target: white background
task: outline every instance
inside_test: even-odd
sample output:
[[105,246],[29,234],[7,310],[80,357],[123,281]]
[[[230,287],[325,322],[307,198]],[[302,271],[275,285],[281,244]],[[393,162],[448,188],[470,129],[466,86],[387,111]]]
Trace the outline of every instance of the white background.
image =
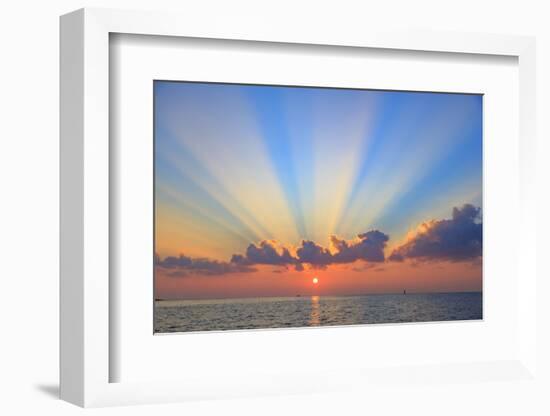
[[[58,348],[58,21],[58,15],[83,6],[172,9],[195,14],[207,23],[209,14],[218,13],[226,15],[245,14],[278,20],[284,25],[284,19],[303,21],[305,31],[311,19],[331,25],[366,25],[388,21],[388,26],[430,27],[434,29],[538,35],[539,186],[541,190],[539,214],[539,248],[542,255],[549,248],[545,240],[550,231],[548,220],[544,214],[549,212],[548,183],[550,130],[540,122],[550,113],[550,29],[545,1],[426,1],[348,1],[316,2],[267,1],[196,2],[176,1],[69,1],[53,0],[48,2],[28,1],[4,3],[0,15],[2,55],[0,83],[2,143],[0,162],[2,184],[1,225],[2,281],[0,363],[0,412],[7,414],[20,414],[40,411],[49,414],[72,414],[83,410],[57,400]],[[548,414],[550,405],[546,399],[550,386],[533,389],[531,384],[501,384],[472,385],[464,384],[409,387],[405,390],[390,385],[377,391],[376,396],[368,393],[351,395],[344,392],[332,394],[189,403],[185,404],[92,410],[101,414],[149,414],[154,411],[169,414],[314,414],[478,414]],[[539,336],[546,351],[550,351],[550,302],[540,304]],[[547,356],[539,356],[540,366],[546,374],[550,374]],[[550,294],[548,281],[540,281],[538,291]],[[540,262],[541,275],[550,276],[548,266]]]

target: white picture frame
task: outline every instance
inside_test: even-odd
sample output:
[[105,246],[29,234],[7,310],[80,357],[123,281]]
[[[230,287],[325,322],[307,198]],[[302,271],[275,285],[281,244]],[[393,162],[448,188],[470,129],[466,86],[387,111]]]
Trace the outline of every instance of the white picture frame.
[[[190,16],[159,13],[97,9],[83,9],[61,17],[61,337],[60,341],[61,375],[61,398],[81,406],[97,406],[190,400],[200,398],[237,397],[270,394],[332,391],[345,388],[340,381],[344,378],[352,379],[358,386],[408,378],[396,369],[382,368],[365,372],[348,368],[330,369],[331,377],[323,382],[315,382],[318,378],[316,373],[295,374],[287,371],[261,380],[230,383],[229,375],[217,382],[195,376],[175,381],[113,382],[109,367],[119,358],[110,347],[110,313],[114,308],[109,277],[113,263],[110,257],[110,173],[113,169],[109,148],[109,104],[110,86],[109,63],[109,36],[114,33],[139,35],[232,40],[310,45],[330,45],[334,47],[374,48],[460,54],[504,55],[517,58],[519,69],[519,207],[517,251],[517,266],[523,275],[517,292],[518,354],[514,359],[456,364],[452,363],[415,367],[413,378],[430,379],[437,373],[449,378],[477,382],[481,379],[474,374],[492,373],[519,380],[536,377],[536,279],[535,198],[535,43],[534,38],[503,35],[385,31],[377,29],[351,28],[346,31],[311,26],[306,33],[301,27],[281,27],[258,20],[227,21],[216,17],[207,27]],[[412,375],[410,368],[404,373]]]

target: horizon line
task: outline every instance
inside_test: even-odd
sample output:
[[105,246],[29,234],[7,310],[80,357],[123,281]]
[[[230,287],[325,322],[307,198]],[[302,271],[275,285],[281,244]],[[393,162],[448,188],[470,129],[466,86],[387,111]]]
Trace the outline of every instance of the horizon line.
[[155,298],[153,302],[166,301],[179,301],[202,300],[222,300],[243,299],[266,298],[293,298],[302,297],[306,298],[315,296],[320,297],[354,297],[365,296],[388,295],[405,295],[403,296],[412,295],[435,294],[449,294],[472,293],[478,293],[482,294],[484,290],[460,290],[458,291],[445,291],[423,292],[406,292],[406,295],[402,292],[381,292],[371,293],[349,294],[323,294],[325,295],[317,294],[302,294],[290,295],[268,296],[250,296],[228,297],[191,298]]

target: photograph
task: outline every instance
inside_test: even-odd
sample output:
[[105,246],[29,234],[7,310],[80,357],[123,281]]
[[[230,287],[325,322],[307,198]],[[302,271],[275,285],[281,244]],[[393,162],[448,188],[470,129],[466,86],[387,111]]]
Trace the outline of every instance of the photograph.
[[154,333],[167,333],[481,320],[483,319],[483,94],[280,85],[267,85],[157,80],[152,83],[154,98],[154,277]]

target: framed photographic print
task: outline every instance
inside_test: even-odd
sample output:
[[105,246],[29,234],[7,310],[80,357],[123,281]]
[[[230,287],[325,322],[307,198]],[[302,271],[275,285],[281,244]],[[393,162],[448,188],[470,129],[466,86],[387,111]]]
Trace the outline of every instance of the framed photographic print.
[[482,319],[482,95],[468,94],[188,82],[155,80],[154,84],[155,222],[155,332],[174,332]]
[[463,383],[482,387],[483,382],[535,382],[536,316],[535,222],[533,217],[534,139],[534,39],[518,36],[334,29],[312,25],[307,34],[299,26],[280,27],[260,21],[215,19],[207,25],[187,15],[84,9],[61,18],[61,397],[82,407],[282,394],[362,390],[404,392],[412,385]]

